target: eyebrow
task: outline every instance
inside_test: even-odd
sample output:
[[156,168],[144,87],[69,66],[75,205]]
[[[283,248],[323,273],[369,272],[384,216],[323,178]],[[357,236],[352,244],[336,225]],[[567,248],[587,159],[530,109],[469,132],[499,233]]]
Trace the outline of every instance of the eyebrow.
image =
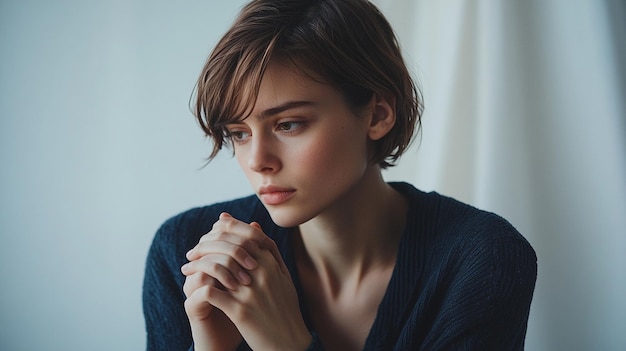
[[311,101],[289,101],[274,107],[268,109],[263,111],[259,114],[258,119],[262,120],[278,114],[285,111],[296,108],[316,105],[316,103]]

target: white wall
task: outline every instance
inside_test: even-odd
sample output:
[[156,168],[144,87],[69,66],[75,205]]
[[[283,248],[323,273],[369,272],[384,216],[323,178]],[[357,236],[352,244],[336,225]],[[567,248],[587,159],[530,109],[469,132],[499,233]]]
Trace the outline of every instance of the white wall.
[[227,155],[201,171],[210,149],[188,108],[188,103],[196,78],[209,51],[230,24],[243,1],[98,1],[70,0],[58,1],[10,0],[0,3],[0,350],[139,350],[146,347],[141,304],[141,287],[146,253],[155,230],[168,217],[190,207],[249,193],[249,187]]

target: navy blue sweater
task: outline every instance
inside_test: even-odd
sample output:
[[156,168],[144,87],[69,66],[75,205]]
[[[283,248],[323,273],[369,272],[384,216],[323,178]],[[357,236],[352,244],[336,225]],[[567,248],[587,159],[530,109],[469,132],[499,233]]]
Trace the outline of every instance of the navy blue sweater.
[[[531,246],[508,222],[494,214],[480,210],[436,193],[425,193],[406,183],[390,184],[409,199],[408,217],[398,250],[395,268],[365,345],[364,350],[523,350],[530,306],[537,274],[536,255]],[[143,290],[143,304],[147,333],[147,350],[187,350],[192,344],[190,328],[183,306],[185,298],[182,288],[185,279],[179,268],[186,262],[185,253],[197,244],[201,236],[209,231],[221,212],[227,212],[245,222],[258,221],[266,234],[275,240],[290,271],[299,296],[303,296],[292,251],[292,237],[289,230],[276,225],[255,195],[245,198],[190,210],[174,217],[165,222],[155,236],[148,255]],[[306,309],[301,306],[303,317],[314,337],[315,327],[307,316]],[[250,349],[243,343],[239,350]],[[315,340],[318,348],[323,348],[319,340]]]

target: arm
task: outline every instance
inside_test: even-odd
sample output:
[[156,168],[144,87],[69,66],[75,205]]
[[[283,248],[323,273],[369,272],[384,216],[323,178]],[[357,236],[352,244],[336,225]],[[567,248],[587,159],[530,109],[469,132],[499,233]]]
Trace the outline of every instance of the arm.
[[149,251],[145,271],[143,286],[143,307],[147,337],[147,350],[151,351],[166,350],[187,350],[192,343],[188,320],[183,308],[184,298],[182,291],[182,276],[179,272],[175,249],[170,242],[175,226],[170,220],[164,224],[156,234]]

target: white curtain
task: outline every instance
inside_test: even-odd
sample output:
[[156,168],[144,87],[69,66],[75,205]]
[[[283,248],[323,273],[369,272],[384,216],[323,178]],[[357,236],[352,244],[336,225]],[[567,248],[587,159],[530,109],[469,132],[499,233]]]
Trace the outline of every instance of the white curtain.
[[422,86],[426,105],[421,143],[416,143],[398,166],[387,172],[387,179],[408,179],[423,189],[439,191],[504,216],[528,239],[537,251],[539,272],[526,343],[528,350],[626,350],[626,82],[625,77],[626,27],[626,2],[585,0],[565,1],[484,1],[378,0],[377,3],[395,27],[407,58]]

